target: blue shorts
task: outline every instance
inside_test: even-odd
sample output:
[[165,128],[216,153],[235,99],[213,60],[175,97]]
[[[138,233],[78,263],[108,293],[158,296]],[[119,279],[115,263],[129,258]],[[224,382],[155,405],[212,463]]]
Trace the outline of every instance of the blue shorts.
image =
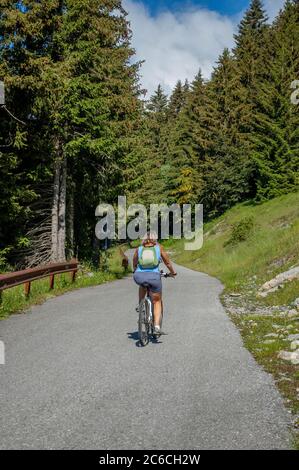
[[153,293],[161,293],[162,291],[162,284],[161,277],[160,273],[156,272],[144,272],[136,271],[133,276],[135,283],[139,285],[140,286],[149,287],[150,291]]

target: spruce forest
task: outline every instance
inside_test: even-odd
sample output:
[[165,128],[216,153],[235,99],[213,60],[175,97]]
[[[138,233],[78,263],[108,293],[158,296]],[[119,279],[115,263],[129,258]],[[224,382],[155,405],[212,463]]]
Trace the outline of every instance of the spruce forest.
[[299,79],[299,0],[288,0],[274,21],[270,24],[261,0],[252,0],[238,28],[233,49],[223,51],[209,80],[203,79],[200,69],[192,82],[178,82],[169,97],[160,85],[148,100],[141,85],[142,63],[136,60],[131,41],[133,33],[120,0],[26,0],[20,1],[0,0],[0,80],[5,84],[5,105],[0,108],[0,270],[34,266],[52,261],[62,261],[75,255],[81,260],[96,260],[102,246],[95,237],[95,208],[101,202],[116,204],[118,195],[126,195],[129,203],[203,203],[206,221],[219,216],[237,203],[248,201],[256,204],[299,189],[299,108],[291,100],[293,82]]

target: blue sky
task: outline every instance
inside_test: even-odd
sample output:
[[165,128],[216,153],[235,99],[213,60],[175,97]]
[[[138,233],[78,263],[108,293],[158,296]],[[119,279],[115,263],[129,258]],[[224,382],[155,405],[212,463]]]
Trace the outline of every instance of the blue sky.
[[148,7],[153,15],[155,15],[162,10],[166,8],[170,10],[175,11],[190,6],[190,5],[202,7],[217,11],[222,14],[226,14],[231,15],[238,13],[249,5],[249,0],[221,0],[223,1],[215,0],[195,0],[191,1],[177,0],[144,0],[144,2]]
[[[141,71],[141,83],[148,92],[148,96],[152,94],[160,83],[166,92],[170,93],[178,80],[192,80],[201,68],[204,78],[208,79],[211,74],[219,56],[225,47],[232,48],[234,44],[234,35],[237,31],[238,25],[250,3],[251,0],[122,0],[127,12],[133,34],[132,44],[136,52],[136,59],[144,61]],[[264,6],[271,21],[277,14],[286,0],[264,0]]]

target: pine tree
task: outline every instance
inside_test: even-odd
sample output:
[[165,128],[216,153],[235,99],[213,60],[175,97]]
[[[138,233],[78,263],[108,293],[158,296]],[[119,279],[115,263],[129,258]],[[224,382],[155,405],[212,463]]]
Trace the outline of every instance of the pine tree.
[[240,24],[238,32],[235,36],[236,45],[233,51],[233,55],[236,60],[236,89],[238,97],[237,104],[239,119],[237,132],[239,141],[244,143],[243,153],[244,157],[243,162],[248,173],[248,187],[243,187],[244,191],[244,198],[249,196],[254,197],[256,190],[254,163],[252,156],[252,152],[255,146],[253,132],[255,119],[259,111],[259,105],[257,97],[261,84],[267,75],[265,64],[267,54],[264,46],[268,36],[269,31],[269,27],[267,23],[267,17],[260,0],[252,0],[250,6]]
[[154,149],[158,150],[161,144],[161,137],[163,128],[167,122],[168,116],[168,97],[164,92],[161,85],[159,84],[157,89],[150,98],[148,103],[146,107],[148,114],[147,124],[150,132]]
[[168,100],[166,95],[163,90],[161,84],[159,84],[156,91],[153,94],[150,98],[147,108],[150,112],[154,113],[159,116],[161,114],[161,118],[165,119]]
[[268,19],[261,0],[252,0],[250,5],[239,25],[238,32],[235,36],[236,50],[239,59],[240,58],[245,55],[247,56],[247,48],[250,44],[252,35],[256,34],[259,39],[262,30],[265,29],[265,26]]
[[256,104],[255,100],[258,90],[260,82],[265,77],[264,62],[264,44],[268,29],[267,20],[268,20],[261,1],[259,0],[252,0],[251,4],[240,24],[238,34],[235,35],[235,39],[236,45],[233,52],[237,61],[239,80],[239,99],[243,106],[243,118],[240,124],[240,132],[250,134],[252,127],[252,117],[256,108]]
[[[0,125],[9,140],[13,137],[14,146],[7,151],[6,164],[3,173],[12,172],[11,181],[22,181],[22,197],[25,201],[11,217],[13,224],[18,213],[26,214],[25,228],[18,225],[18,238],[23,239],[28,227],[33,240],[40,229],[37,239],[47,242],[42,256],[34,257],[37,262],[48,260],[52,252],[52,260],[64,259],[67,233],[71,234],[69,252],[85,256],[91,256],[94,227],[94,209],[101,199],[115,201],[115,195],[122,178],[121,169],[132,150],[134,137],[140,116],[138,73],[139,65],[131,62],[134,51],[130,47],[131,34],[124,10],[119,0],[43,1],[9,2],[1,0],[3,7],[0,20],[0,79],[4,78],[7,88],[8,106],[14,114],[26,122],[26,128],[7,120]],[[39,227],[41,220],[36,220],[37,213],[46,218],[47,224]],[[30,203],[32,208],[24,210],[24,203]],[[11,196],[13,201],[17,201],[16,192]],[[29,227],[27,220],[32,222]]]
[[[56,1],[47,2],[43,1],[10,2],[1,0],[0,35],[0,80],[4,80],[6,89],[7,107],[17,118],[25,122],[24,126],[2,110],[0,127],[3,143],[1,162],[12,162],[8,174],[11,183],[10,196],[6,192],[6,199],[12,202],[8,217],[4,225],[8,233],[9,241],[14,247],[11,259],[22,264],[27,253],[25,249],[30,242],[38,241],[37,246],[31,246],[32,264],[49,260],[51,224],[50,220],[51,170],[53,149],[49,121],[50,112],[45,98],[51,91],[43,77],[53,66],[59,51],[54,39],[54,34],[59,25],[62,13],[62,2]],[[7,243],[5,234],[0,243]],[[31,240],[29,234],[35,232]]]
[[75,250],[82,256],[90,257],[94,246],[91,242],[93,238],[94,212],[96,206],[102,200],[108,202],[115,199],[122,165],[130,149],[130,138],[139,115],[139,89],[137,78],[139,63],[129,63],[134,52],[130,46],[131,33],[121,2],[117,0],[86,0],[82,2],[68,0],[60,35],[64,59],[64,67],[67,71],[67,86],[60,117],[64,121],[65,143],[63,147],[64,161],[67,161],[68,173],[75,189],[73,196],[75,200],[75,218],[81,221],[75,227]]
[[218,61],[206,90],[208,98],[207,102],[208,124],[208,131],[210,135],[209,144],[206,150],[203,171],[204,188],[202,192],[202,202],[204,203],[206,216],[211,217],[223,212],[234,204],[249,197],[248,190],[251,169],[248,165],[247,153],[249,148],[248,143],[243,134],[239,132],[239,125],[242,118],[243,108],[239,101],[239,79],[236,61],[226,48]]
[[268,51],[268,59],[265,63],[268,76],[261,84],[257,98],[259,106],[259,111],[254,121],[254,149],[253,156],[256,167],[257,200],[262,200],[277,196],[297,189],[299,184],[299,146],[298,142],[299,132],[299,124],[298,109],[291,103],[290,96],[291,91],[290,85],[297,75],[299,68],[299,2],[288,1],[274,23],[265,46]]
[[163,201],[164,187],[163,167],[165,158],[165,148],[167,145],[167,126],[169,117],[168,112],[168,97],[164,92],[160,83],[146,105],[143,118],[142,133],[139,143],[139,149],[140,161],[137,167],[137,172],[139,180],[139,189],[136,194],[136,202],[143,203],[148,206],[152,203],[159,203]]
[[168,111],[169,118],[172,119],[176,118],[183,108],[186,102],[189,86],[187,80],[184,86],[181,81],[182,80],[179,80],[176,85],[171,95],[169,100]]
[[189,91],[190,91],[190,85],[188,79],[186,79],[183,86],[183,92],[185,97],[185,101],[187,100]]
[[182,203],[193,203],[198,202],[202,187],[202,176],[200,167],[203,160],[208,138],[205,130],[206,124],[206,102],[205,85],[200,71],[192,83],[187,98],[186,103],[179,115],[170,135],[172,144],[167,156],[167,164],[168,168],[165,184],[169,202]]

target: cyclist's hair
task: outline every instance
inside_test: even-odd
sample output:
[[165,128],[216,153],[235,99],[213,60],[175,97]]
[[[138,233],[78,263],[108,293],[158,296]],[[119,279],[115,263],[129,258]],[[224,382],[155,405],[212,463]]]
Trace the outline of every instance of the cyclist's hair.
[[158,240],[158,237],[156,232],[152,231],[148,231],[144,236],[142,239],[142,244],[145,244],[149,242],[156,244]]

